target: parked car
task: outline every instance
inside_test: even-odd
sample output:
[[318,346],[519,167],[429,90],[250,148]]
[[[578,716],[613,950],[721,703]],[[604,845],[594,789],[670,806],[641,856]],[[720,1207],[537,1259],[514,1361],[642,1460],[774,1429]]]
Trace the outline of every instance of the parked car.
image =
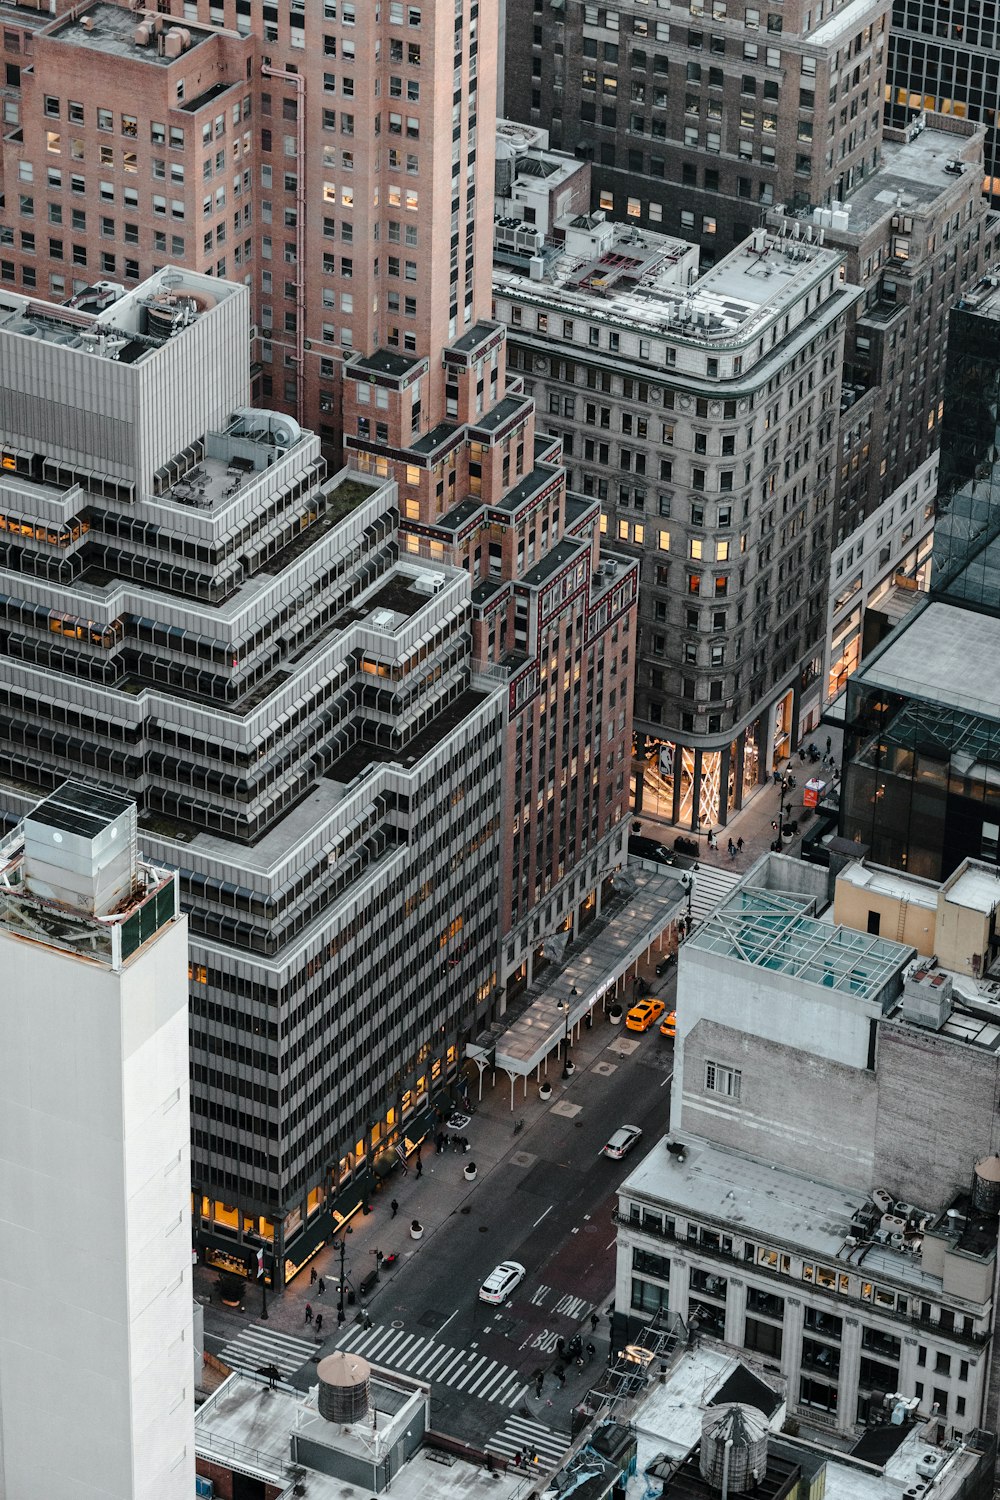
[[524,1278],[526,1271],[523,1265],[512,1260],[503,1262],[492,1271],[481,1286],[478,1299],[491,1304],[500,1304],[514,1291]]
[[603,1154],[612,1159],[622,1159],[642,1136],[642,1130],[635,1125],[627,1124],[616,1130],[603,1148]]
[[661,1035],[672,1038],[676,1038],[676,1011],[670,1011],[662,1022],[659,1029]]
[[626,1028],[634,1031],[645,1032],[658,1020],[665,1010],[664,1002],[655,997],[646,997],[641,1000],[629,1010],[626,1016]]
[[645,858],[656,862],[672,864],[674,860],[673,854],[663,845],[644,837],[632,836],[628,842],[628,852],[638,858]]

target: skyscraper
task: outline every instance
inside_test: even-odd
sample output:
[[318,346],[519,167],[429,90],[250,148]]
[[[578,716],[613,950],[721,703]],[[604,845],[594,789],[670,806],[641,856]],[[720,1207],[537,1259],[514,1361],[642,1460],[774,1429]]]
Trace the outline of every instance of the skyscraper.
[[30,1500],[42,1490],[54,1500],[88,1491],[118,1500],[182,1500],[193,1492],[194,1466],[186,921],[180,913],[177,876],[138,859],[135,803],[87,784],[69,782],[34,807],[0,846],[0,960],[5,980],[0,988],[0,1166],[5,1190],[0,1232],[0,1489],[6,1500]]
[[[91,289],[62,281],[75,309],[35,302],[39,243],[20,222],[0,275],[30,292],[8,294],[0,329],[0,435],[9,442],[5,566],[13,614],[33,622],[6,635],[9,724],[0,747],[12,807],[25,782],[86,765],[136,792],[151,845],[179,867],[192,925],[194,1177],[202,1243],[219,1264],[246,1268],[266,1244],[268,1271],[281,1285],[364,1194],[375,1159],[425,1129],[429,1102],[456,1072],[462,1045],[529,979],[547,938],[585,923],[625,853],[637,570],[627,559],[601,558],[597,501],[568,495],[556,441],[536,435],[533,404],[507,372],[504,327],[490,318],[496,8],[326,5],[266,16],[254,35],[245,9],[189,6],[177,25],[99,2],[32,34],[34,68],[20,76],[23,141],[8,176],[27,183],[23,218],[84,224],[138,249],[140,267],[93,263],[91,240],[79,241]],[[252,283],[262,408],[250,396],[247,291],[220,278],[235,271]],[[325,484],[320,439],[356,465]],[[270,409],[270,398],[319,419],[318,436]],[[177,233],[187,269],[166,268]],[[120,293],[151,262],[161,267],[145,284]]]

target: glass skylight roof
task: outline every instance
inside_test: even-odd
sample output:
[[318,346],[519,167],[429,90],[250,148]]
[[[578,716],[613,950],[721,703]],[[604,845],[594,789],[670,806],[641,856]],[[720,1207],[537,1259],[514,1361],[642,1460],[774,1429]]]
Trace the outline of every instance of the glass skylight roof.
[[814,898],[793,893],[740,887],[688,941],[686,945],[800,978],[804,982],[875,1000],[914,953],[911,947],[816,919]]

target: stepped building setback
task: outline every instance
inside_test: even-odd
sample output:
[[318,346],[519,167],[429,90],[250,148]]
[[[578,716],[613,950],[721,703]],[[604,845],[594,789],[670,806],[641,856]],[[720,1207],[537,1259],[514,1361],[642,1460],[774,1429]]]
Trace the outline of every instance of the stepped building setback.
[[[568,495],[557,441],[536,434],[533,403],[506,370],[505,328],[489,316],[496,14],[492,4],[309,7],[252,31],[244,10],[149,18],[102,2],[20,34],[34,66],[15,71],[21,138],[6,167],[26,191],[0,284],[0,578],[5,579],[0,767],[9,814],[73,770],[135,795],[145,847],[176,868],[190,919],[195,1218],[200,1246],[217,1265],[254,1272],[260,1246],[271,1282],[281,1287],[371,1190],[371,1173],[424,1134],[463,1049],[531,978],[548,941],[599,914],[605,886],[624,861],[638,570],[626,556],[602,555],[597,500]],[[101,251],[82,239],[72,283],[49,245],[49,290],[69,304],[37,300],[40,241],[25,239],[44,202],[47,223],[96,228]],[[355,467],[328,475],[324,457],[344,451]],[[137,260],[93,262],[137,241]],[[272,410],[272,398],[319,428]]]

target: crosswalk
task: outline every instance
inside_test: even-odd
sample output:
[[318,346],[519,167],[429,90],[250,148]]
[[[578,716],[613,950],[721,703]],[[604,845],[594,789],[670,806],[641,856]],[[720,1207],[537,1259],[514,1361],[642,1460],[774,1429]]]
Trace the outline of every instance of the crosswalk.
[[540,1460],[539,1468],[551,1469],[562,1461],[570,1446],[570,1436],[530,1419],[512,1415],[505,1420],[503,1424],[485,1445],[486,1451],[511,1461],[519,1452],[525,1456],[525,1462],[529,1464],[534,1455]]
[[254,1372],[272,1364],[278,1369],[283,1379],[287,1380],[313,1357],[318,1347],[317,1343],[273,1330],[260,1323],[246,1328],[220,1351],[219,1359],[231,1368]]
[[694,873],[694,882],[691,905],[692,916],[695,924],[702,923],[719,902],[723,899],[742,876],[743,871],[701,863]]
[[374,1363],[411,1374],[420,1379],[454,1388],[469,1396],[512,1408],[526,1397],[528,1386],[518,1371],[500,1361],[392,1327],[376,1324],[371,1330],[355,1325],[338,1342],[338,1349],[349,1349]]

